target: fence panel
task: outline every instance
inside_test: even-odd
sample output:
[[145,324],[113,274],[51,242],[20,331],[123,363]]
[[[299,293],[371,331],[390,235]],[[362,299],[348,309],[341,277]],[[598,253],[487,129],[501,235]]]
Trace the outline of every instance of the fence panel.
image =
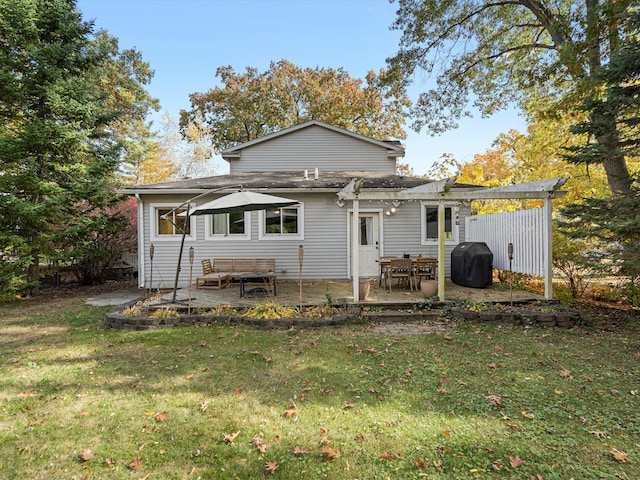
[[494,255],[493,266],[498,269],[509,270],[508,244],[512,242],[514,249],[512,270],[519,273],[544,276],[546,227],[544,219],[544,209],[540,208],[469,217],[466,218],[467,241],[478,242],[485,242]]

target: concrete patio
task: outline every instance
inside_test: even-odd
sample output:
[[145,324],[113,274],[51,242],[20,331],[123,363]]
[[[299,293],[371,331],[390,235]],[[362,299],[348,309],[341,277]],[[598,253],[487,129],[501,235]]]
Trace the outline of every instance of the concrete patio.
[[[213,308],[222,305],[240,308],[249,307],[269,302],[286,306],[313,305],[326,304],[329,300],[336,304],[353,304],[352,285],[350,281],[321,281],[303,280],[301,293],[299,281],[277,281],[277,296],[264,295],[261,291],[254,296],[246,296],[241,298],[239,285],[235,283],[221,289],[196,289],[195,285],[178,290],[176,298],[180,302],[179,307],[190,306],[194,308]],[[507,284],[495,284],[487,288],[472,288],[459,286],[447,280],[445,284],[445,300],[449,301],[466,299],[476,301],[499,302],[537,300],[541,300],[545,297],[527,291],[517,290],[510,291]],[[378,282],[372,280],[368,298],[357,303],[375,305],[416,303],[426,301],[420,291],[416,292],[402,287],[393,286],[392,292],[378,286]],[[161,302],[166,306],[171,306],[173,291],[164,294],[160,300],[153,301],[151,305]]]

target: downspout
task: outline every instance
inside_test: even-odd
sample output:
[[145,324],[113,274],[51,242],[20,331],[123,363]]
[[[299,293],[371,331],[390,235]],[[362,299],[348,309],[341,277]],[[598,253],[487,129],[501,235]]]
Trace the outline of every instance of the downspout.
[[134,194],[137,202],[137,213],[138,221],[137,228],[138,268],[138,288],[145,288],[145,260],[144,237],[144,209],[142,201],[139,194]]

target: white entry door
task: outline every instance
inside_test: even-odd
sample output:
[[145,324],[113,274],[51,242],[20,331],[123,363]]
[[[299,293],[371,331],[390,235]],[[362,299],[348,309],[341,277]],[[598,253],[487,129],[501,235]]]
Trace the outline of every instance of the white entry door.
[[379,266],[377,261],[379,257],[379,214],[363,212],[359,214],[359,226],[358,230],[359,238],[359,249],[358,253],[359,277],[376,277],[379,272]]

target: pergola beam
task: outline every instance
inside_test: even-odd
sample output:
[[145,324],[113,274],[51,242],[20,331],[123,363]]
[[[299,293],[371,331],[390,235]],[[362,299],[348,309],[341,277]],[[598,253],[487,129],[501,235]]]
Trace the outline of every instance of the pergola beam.
[[455,190],[456,177],[432,182],[412,188],[395,192],[371,190],[362,191],[363,179],[354,179],[337,194],[340,200],[353,200],[353,216],[351,224],[351,261],[353,285],[353,297],[355,302],[359,301],[358,294],[358,225],[359,201],[437,201],[439,230],[438,235],[438,294],[441,299],[445,297],[444,284],[444,202],[449,201],[466,201],[492,199],[545,199],[545,229],[545,297],[549,299],[553,298],[552,287],[551,203],[551,199],[561,197],[564,193],[560,189],[569,178],[561,177],[501,187],[487,188],[462,187]]

